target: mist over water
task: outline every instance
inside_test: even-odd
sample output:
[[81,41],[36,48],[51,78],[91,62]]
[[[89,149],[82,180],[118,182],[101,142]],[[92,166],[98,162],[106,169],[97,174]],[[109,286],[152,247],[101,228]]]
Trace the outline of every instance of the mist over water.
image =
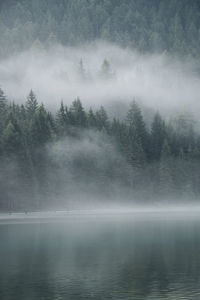
[[[200,81],[198,76],[194,71],[193,64],[179,62],[174,59],[160,55],[142,55],[130,49],[124,49],[112,44],[99,41],[79,47],[66,47],[56,46],[52,47],[47,50],[33,49],[10,57],[0,62],[0,79],[1,85],[10,99],[23,103],[31,88],[35,91],[39,100],[52,109],[56,109],[59,103],[63,100],[65,104],[70,104],[73,99],[80,97],[86,107],[104,105],[108,106],[114,103],[115,113],[121,114],[116,106],[117,102],[127,106],[134,97],[146,107],[156,110],[160,110],[164,114],[170,114],[178,111],[180,113],[185,111],[196,114],[199,107]],[[105,58],[110,64],[112,75],[109,80],[105,80],[100,75],[101,66]],[[81,60],[84,74],[80,75],[80,62]]]
[[187,214],[178,219],[166,214],[164,219],[156,217],[148,219],[144,216],[139,218],[101,217],[70,218],[64,222],[41,224],[43,223],[28,224],[0,225],[0,233],[2,244],[0,251],[1,258],[0,263],[0,298],[14,300],[20,298],[21,300],[42,298],[50,300],[69,298],[73,300],[82,299],[136,299],[140,300],[147,299],[185,299],[196,300],[199,296],[200,260],[199,251],[200,247],[199,226],[198,218],[188,218]]
[[0,0],[0,300],[200,300],[200,294],[200,107],[200,33],[199,28],[200,4],[199,0],[49,0]]

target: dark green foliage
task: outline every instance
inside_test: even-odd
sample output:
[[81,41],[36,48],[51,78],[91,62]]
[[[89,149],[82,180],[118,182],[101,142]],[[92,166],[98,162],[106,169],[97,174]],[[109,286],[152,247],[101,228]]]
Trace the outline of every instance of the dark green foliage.
[[163,146],[164,141],[166,136],[165,125],[165,124],[161,117],[159,113],[156,113],[152,124],[151,133],[151,158],[157,160],[159,160],[161,155],[161,153]]
[[115,119],[111,122],[106,111],[102,106],[95,112],[91,107],[88,112],[84,110],[80,99],[74,100],[69,109],[61,102],[60,108],[55,116],[48,112],[43,105],[39,105],[35,94],[31,91],[24,106],[8,103],[2,91],[1,93],[2,104],[0,138],[0,209],[9,210],[18,210],[25,209],[36,210],[53,205],[53,199],[64,197],[67,204],[74,192],[88,195],[93,193],[103,197],[113,197],[118,196],[137,199],[141,201],[150,200],[164,201],[174,199],[198,199],[200,195],[200,137],[194,129],[194,122],[190,115],[181,115],[166,123],[157,112],[153,119],[151,129],[147,129],[141,110],[137,103],[133,100],[124,121]]
[[2,89],[0,87],[0,114],[3,114],[5,111],[7,103],[6,97]]
[[[200,24],[199,18],[200,4],[199,0],[131,0],[127,1],[121,0],[117,1],[109,0],[62,0],[58,1],[38,0],[18,0],[14,1],[1,1],[0,10],[0,55],[4,55],[32,47],[37,48],[48,47],[56,43],[60,43],[64,45],[76,45],[97,39],[102,39],[112,41],[121,45],[133,47],[142,52],[156,52],[181,56],[186,56],[199,58],[200,48],[199,28]],[[107,64],[103,63],[103,69],[107,68]]]
[[103,130],[108,131],[109,129],[109,122],[107,114],[103,106],[101,106],[99,110],[96,113],[96,125],[99,130]]
[[72,125],[75,125],[80,127],[83,128],[86,126],[86,115],[82,106],[82,104],[79,98],[77,98],[77,99],[73,101],[69,111],[70,115],[70,121]]
[[160,161],[159,172],[159,190],[161,198],[164,196],[165,197],[169,197],[170,199],[173,195],[173,179],[172,175],[173,169],[172,170],[173,165],[172,162],[172,158],[169,146],[167,140],[165,140],[162,148]]
[[29,96],[27,98],[26,105],[25,105],[28,118],[33,118],[38,108],[38,105],[36,97],[32,90],[31,89]]
[[5,128],[2,133],[2,138],[1,138],[3,150],[5,151],[3,152],[7,154],[14,153],[12,154],[17,154],[19,150],[22,146],[22,140],[21,133],[19,127],[10,120]]
[[127,114],[127,123],[129,127],[129,129],[132,133],[133,136],[135,131],[136,133],[137,131],[137,138],[139,143],[141,144],[142,150],[148,153],[148,134],[146,128],[141,111],[135,100],[131,103],[131,104],[130,108]]
[[67,107],[64,107],[63,102],[61,102],[61,105],[59,110],[57,114],[56,123],[58,130],[58,134],[62,136],[63,135],[67,133],[69,125],[69,119]]
[[87,127],[93,129],[97,127],[97,121],[94,113],[92,109],[93,108],[90,108],[87,116]]
[[5,95],[2,89],[0,87],[0,128],[2,131],[5,120],[6,116],[7,104],[7,100]]

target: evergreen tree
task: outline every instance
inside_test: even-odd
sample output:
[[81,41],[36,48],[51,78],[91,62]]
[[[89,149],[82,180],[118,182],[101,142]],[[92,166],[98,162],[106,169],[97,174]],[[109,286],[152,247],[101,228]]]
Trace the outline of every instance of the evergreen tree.
[[6,111],[8,107],[7,100],[7,99],[2,89],[0,87],[0,136],[1,134],[1,133],[5,125],[6,115]]
[[5,110],[7,106],[7,100],[5,95],[2,89],[0,87],[0,111],[1,117],[5,111]]
[[162,147],[160,162],[159,173],[159,186],[160,194],[162,197],[171,199],[172,195],[173,197],[174,185],[172,171],[172,160],[169,146],[167,140],[165,140]]
[[20,132],[19,128],[12,123],[12,121],[9,121],[8,125],[6,127],[3,132],[2,137],[2,141],[4,152],[4,153],[10,155],[8,154],[16,155],[22,147],[21,133]]
[[[198,199],[200,195],[199,181],[200,175],[200,136],[198,130],[194,129],[194,119],[190,116],[179,116],[166,123],[157,112],[154,117],[150,135],[148,133],[140,108],[136,102],[132,103],[125,119],[119,120],[115,118],[110,122],[106,111],[102,106],[94,113],[91,107],[86,113],[79,99],[74,100],[69,109],[62,102],[56,115],[52,114],[45,109],[44,105],[39,105],[32,90],[24,106],[8,102],[3,93],[2,100],[2,124],[0,132],[0,209],[40,209],[48,205],[49,198],[54,198],[63,188],[64,181],[64,190],[69,192],[75,182],[81,191],[103,191],[104,196],[114,195],[118,186],[129,190],[131,196],[140,199],[146,198],[164,201],[176,198],[184,200]],[[71,142],[65,142],[69,137]],[[3,177],[8,184],[4,184]],[[32,197],[26,197],[31,193]]]
[[[158,0],[138,1],[134,0],[126,1],[121,0],[91,1],[81,0],[83,1],[58,1],[34,0],[18,0],[16,1],[4,1],[1,3],[0,18],[0,55],[3,56],[30,48],[32,46],[38,48],[58,43],[64,45],[79,45],[85,42],[89,42],[97,39],[101,39],[119,44],[125,47],[132,47],[142,52],[157,52],[161,53],[164,51],[182,58],[192,57],[199,58],[199,51],[200,47],[199,38],[199,11],[200,7],[199,0],[185,1],[178,0],[174,1]],[[107,63],[103,66],[107,69]]]
[[108,132],[109,130],[109,122],[107,113],[103,106],[102,105],[98,111],[97,111],[95,116],[96,120],[96,125],[99,130],[104,130]]
[[86,125],[86,115],[81,102],[79,98],[77,98],[77,99],[73,101],[71,107],[70,106],[70,111],[72,119],[72,125],[79,127],[83,127],[83,129]]
[[127,124],[129,127],[131,132],[132,129],[133,133],[135,130],[137,133],[138,139],[140,139],[140,142],[144,152],[148,153],[148,136],[146,128],[141,111],[135,100],[131,103],[131,105],[129,111],[128,110],[126,121],[127,119]]
[[38,104],[37,99],[33,91],[31,90],[27,98],[26,104],[25,105],[28,118],[33,118],[38,108]]
[[67,106],[65,109],[63,102],[62,100],[61,105],[56,117],[56,122],[59,135],[64,135],[66,134],[68,130],[69,122],[67,111]]
[[92,109],[93,108],[90,108],[88,113],[87,116],[87,124],[88,128],[94,128],[92,129],[96,128],[97,124],[97,121],[94,113]]
[[44,107],[44,105],[41,105],[38,109],[36,115],[37,120],[36,124],[37,128],[37,135],[38,143],[40,146],[44,146],[45,144],[51,140],[51,125],[49,122],[47,113]]
[[159,160],[160,158],[163,145],[166,135],[165,124],[161,117],[159,113],[156,113],[153,120],[151,130],[151,159],[155,160]]

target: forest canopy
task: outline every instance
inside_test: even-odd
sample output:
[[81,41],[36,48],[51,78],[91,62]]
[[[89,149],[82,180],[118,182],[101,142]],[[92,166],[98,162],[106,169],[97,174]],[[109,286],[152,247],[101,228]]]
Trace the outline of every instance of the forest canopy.
[[[8,98],[0,88],[0,209],[8,211],[17,210],[40,210],[56,206],[60,208],[80,206],[84,201],[99,202],[126,201],[130,203],[167,202],[197,200],[200,195],[200,138],[199,129],[195,121],[198,116],[199,99],[200,7],[200,0],[5,0],[0,2],[0,84],[5,88]],[[24,102],[23,97],[32,87],[46,105],[40,103],[32,89]],[[128,109],[127,103],[133,99]]]
[[114,203],[122,197],[129,203],[147,203],[151,201],[162,203],[176,199],[190,201],[200,198],[200,136],[195,130],[195,122],[189,115],[179,115],[167,121],[156,111],[150,126],[146,124],[141,108],[134,99],[131,103],[125,119],[110,118],[104,107],[99,107],[96,111],[91,108],[86,112],[79,98],[75,99],[69,107],[62,103],[54,115],[46,109],[43,104],[39,104],[33,90],[28,96],[26,102],[22,105],[9,102],[1,88],[0,93],[0,150],[1,184],[0,206],[1,210],[36,210],[48,207],[75,207],[89,199],[93,201],[101,200],[101,203],[105,203],[111,199]]
[[55,44],[70,45],[78,45],[98,39],[105,40],[116,43],[124,47],[131,47],[143,53],[150,53],[155,52],[173,55],[181,57],[193,57],[199,60],[200,46],[200,19],[199,15],[200,7],[200,2],[196,0],[104,0],[15,0],[6,0],[0,2],[0,55],[3,56],[32,47],[39,48],[48,47]]

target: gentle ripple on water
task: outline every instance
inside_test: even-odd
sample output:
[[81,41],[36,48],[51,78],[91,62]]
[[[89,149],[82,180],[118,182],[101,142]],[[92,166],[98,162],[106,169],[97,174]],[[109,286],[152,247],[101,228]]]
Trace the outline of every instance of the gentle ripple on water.
[[200,299],[200,222],[198,218],[169,219],[160,217],[155,219],[134,220],[129,217],[128,219],[113,218],[104,220],[96,218],[65,222],[18,224],[9,224],[0,226],[0,300],[33,300],[37,299],[50,300],[80,300],[84,299],[141,300],[167,299],[172,300],[186,299],[196,300]]

